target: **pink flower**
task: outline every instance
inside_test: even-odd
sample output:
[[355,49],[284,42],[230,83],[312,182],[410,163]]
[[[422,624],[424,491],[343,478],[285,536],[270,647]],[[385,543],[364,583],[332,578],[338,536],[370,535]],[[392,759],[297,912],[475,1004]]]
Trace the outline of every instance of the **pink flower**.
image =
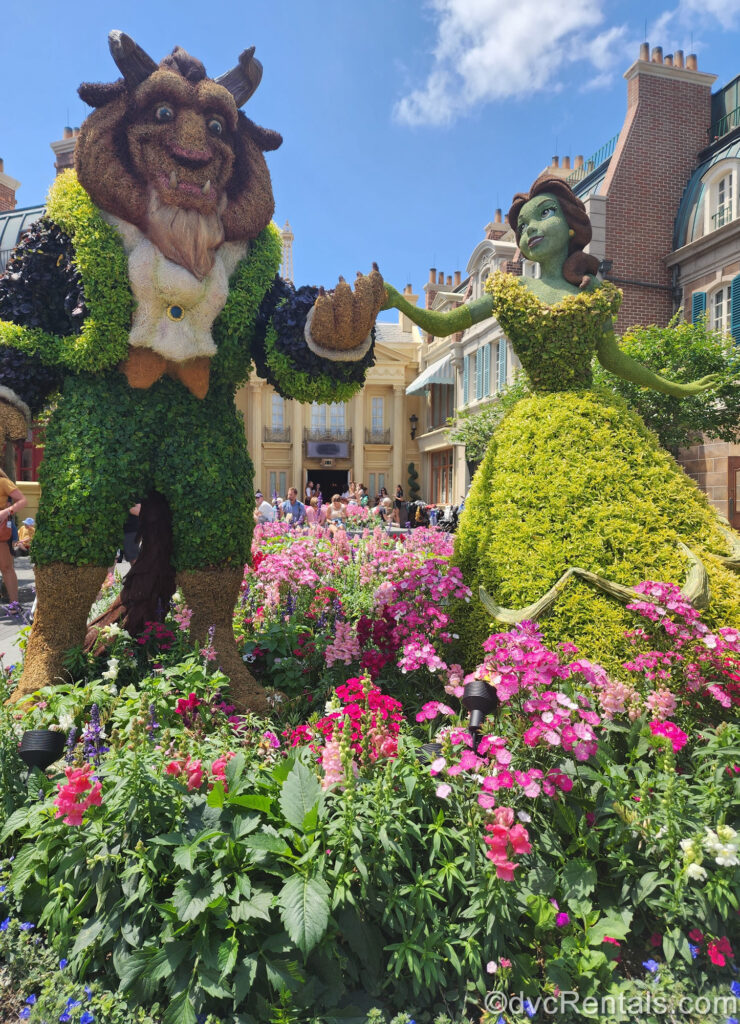
[[501,968],[506,969],[510,968],[512,966],[512,962],[508,958],[500,957],[499,960],[499,964]]
[[662,946],[662,935],[658,933],[654,933],[650,936],[649,941],[650,945],[656,948]]
[[53,801],[57,809],[56,818],[62,817],[65,824],[73,826],[82,825],[84,813],[90,806],[100,806],[102,801],[102,784],[91,776],[94,768],[90,763],[79,768],[68,767],[64,769],[67,780],[66,784],[57,783],[58,794]]
[[611,944],[618,947],[620,946],[620,942],[614,938],[609,936],[605,936],[602,941],[604,943]]
[[698,929],[692,929],[688,934],[689,939],[695,944],[699,944],[703,942],[704,936],[702,932]]
[[654,736],[663,736],[669,740],[675,753],[679,752],[688,741],[688,735],[672,722],[651,722],[649,725],[650,730]]
[[557,914],[555,923],[558,928],[566,927],[570,923],[570,919],[568,913],[562,912]]
[[710,942],[707,947],[707,951],[709,958],[714,965],[719,966],[726,966],[726,961],[725,957],[720,950],[718,944],[715,942]]
[[439,757],[432,762],[430,766],[430,775],[435,776],[443,771],[446,765],[446,759],[443,757]]
[[168,763],[165,770],[167,774],[175,776],[180,775],[182,768],[179,762],[173,760]]
[[451,791],[451,786],[445,783],[441,783],[437,788],[435,792],[437,797],[443,799],[447,799]]

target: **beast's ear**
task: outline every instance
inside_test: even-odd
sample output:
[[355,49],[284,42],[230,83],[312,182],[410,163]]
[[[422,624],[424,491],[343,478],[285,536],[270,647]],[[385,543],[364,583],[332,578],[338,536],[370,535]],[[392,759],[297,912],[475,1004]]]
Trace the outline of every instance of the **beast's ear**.
[[111,83],[82,83],[78,89],[78,94],[83,101],[90,106],[96,108],[103,106],[115,99],[126,91],[126,87],[123,78]]
[[239,111],[238,116],[238,132],[244,133],[263,151],[274,151],[282,145],[283,139],[279,133],[273,130],[267,129],[257,125],[245,116],[243,112]]

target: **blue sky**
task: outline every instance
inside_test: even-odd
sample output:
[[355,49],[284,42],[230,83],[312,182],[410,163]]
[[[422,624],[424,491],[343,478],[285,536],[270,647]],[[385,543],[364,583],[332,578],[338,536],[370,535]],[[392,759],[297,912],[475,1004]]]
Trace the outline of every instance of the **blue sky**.
[[462,270],[497,206],[507,210],[513,192],[527,187],[555,153],[588,156],[621,129],[627,89],[622,74],[637,56],[640,42],[697,53],[700,70],[717,73],[716,89],[740,73],[740,0],[675,0],[671,3],[595,0],[316,0],[208,0],[203,3],[131,0],[124,4],[36,0],[5,5],[0,53],[3,87],[0,109],[0,153],[7,173],[23,182],[17,198],[21,207],[41,202],[53,176],[51,141],[61,138],[64,124],[80,125],[87,109],[75,92],[80,81],[110,81],[118,76],[106,43],[111,28],[126,30],[157,62],[177,43],[202,60],[214,77],[232,66],[241,50],[253,44],[264,67],[263,82],[244,110],[258,123],[281,132],[285,144],[269,157],[279,226],[289,219],[295,233],[294,264],[296,283],[333,285],[339,273],[351,278],[376,260],[387,279],[401,289],[408,280],[419,292],[432,265],[447,273]]

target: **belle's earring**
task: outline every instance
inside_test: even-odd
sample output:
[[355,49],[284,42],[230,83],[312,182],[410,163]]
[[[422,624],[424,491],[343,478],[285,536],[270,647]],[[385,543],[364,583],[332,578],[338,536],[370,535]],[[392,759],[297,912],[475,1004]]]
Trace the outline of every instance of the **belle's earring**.
[[573,237],[575,233],[574,229],[570,229],[569,232],[569,236],[572,237]]

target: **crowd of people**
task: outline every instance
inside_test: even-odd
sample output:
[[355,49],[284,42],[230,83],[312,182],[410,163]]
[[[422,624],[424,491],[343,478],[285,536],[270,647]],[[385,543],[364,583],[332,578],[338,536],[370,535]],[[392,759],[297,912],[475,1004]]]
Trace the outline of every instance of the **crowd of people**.
[[366,485],[351,480],[343,494],[335,493],[328,499],[322,495],[320,486],[309,480],[305,487],[303,500],[299,500],[297,487],[289,487],[286,499],[275,494],[270,502],[260,490],[256,491],[254,519],[258,523],[285,521],[295,526],[312,525],[325,526],[333,532],[346,527],[347,520],[360,509],[366,509],[371,516],[375,516],[380,524],[403,526],[406,522],[406,505],[402,486],[398,483],[394,498],[390,497],[385,487],[381,487],[380,492],[371,498]]

